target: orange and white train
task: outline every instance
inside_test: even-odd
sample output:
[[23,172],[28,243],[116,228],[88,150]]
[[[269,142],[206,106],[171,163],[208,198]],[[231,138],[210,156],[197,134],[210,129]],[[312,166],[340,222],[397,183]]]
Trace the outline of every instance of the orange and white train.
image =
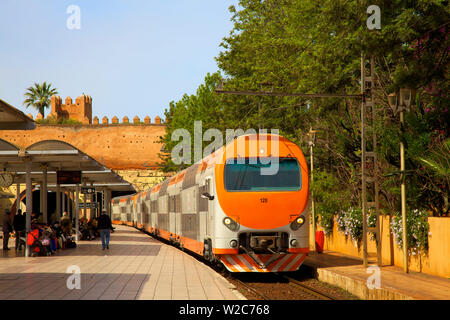
[[295,144],[282,136],[271,134],[255,134],[240,136],[205,158],[150,189],[136,194],[112,199],[112,222],[131,225],[165,239],[210,261],[220,261],[230,272],[271,272],[294,271],[299,268],[309,251],[309,216],[307,208],[309,192],[309,184],[307,164],[300,148]]

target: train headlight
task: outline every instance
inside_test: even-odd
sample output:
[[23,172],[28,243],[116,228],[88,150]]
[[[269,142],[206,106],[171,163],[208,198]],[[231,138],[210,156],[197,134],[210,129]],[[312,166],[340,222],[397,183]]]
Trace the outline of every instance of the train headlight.
[[296,239],[292,239],[290,242],[290,243],[292,247],[296,247],[298,245],[298,241]]
[[238,246],[238,241],[234,239],[230,241],[230,247],[235,248]]
[[305,222],[305,217],[303,216],[298,216],[291,224],[291,229],[294,231],[298,230]]
[[223,220],[224,225],[232,231],[237,231],[239,228],[239,224],[229,217],[225,217]]
[[296,221],[298,225],[299,223],[301,226],[304,222],[304,217],[300,216],[301,217],[298,217]]

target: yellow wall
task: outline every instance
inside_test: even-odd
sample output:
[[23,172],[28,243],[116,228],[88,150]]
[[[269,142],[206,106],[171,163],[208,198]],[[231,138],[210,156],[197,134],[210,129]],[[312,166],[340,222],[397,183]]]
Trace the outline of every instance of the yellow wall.
[[[422,272],[447,278],[450,277],[450,217],[428,217],[430,228],[428,240],[429,244],[428,254],[425,256],[410,256],[409,261],[409,267],[411,271]],[[395,242],[395,240],[389,229],[390,216],[381,216],[382,259],[383,264],[403,267],[403,252]],[[337,223],[335,219],[332,235],[325,236],[324,250],[329,250],[356,257],[363,258],[362,243],[358,244],[349,237],[347,237],[341,232],[337,230]],[[368,244],[368,253],[376,253],[376,247],[375,242],[369,239]],[[311,231],[310,244],[313,240],[313,235]],[[322,230],[319,226],[317,230]]]

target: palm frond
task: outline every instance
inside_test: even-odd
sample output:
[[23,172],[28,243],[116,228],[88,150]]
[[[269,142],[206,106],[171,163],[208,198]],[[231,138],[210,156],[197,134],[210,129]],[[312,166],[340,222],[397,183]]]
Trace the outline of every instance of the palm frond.
[[44,116],[45,108],[49,108],[51,96],[58,93],[56,88],[51,88],[52,84],[45,82],[42,84],[36,83],[32,86],[26,89],[26,91],[24,95],[26,99],[25,99],[23,103],[27,108],[31,106],[36,109]]

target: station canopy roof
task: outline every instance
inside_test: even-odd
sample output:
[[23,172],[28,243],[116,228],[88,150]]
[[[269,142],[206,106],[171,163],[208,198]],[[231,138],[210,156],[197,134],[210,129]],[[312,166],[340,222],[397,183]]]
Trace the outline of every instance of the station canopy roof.
[[0,130],[30,130],[35,129],[35,122],[19,110],[13,107],[7,103],[0,99]]
[[[57,171],[81,171],[81,178],[86,182],[86,186],[91,186],[91,182],[95,188],[107,188],[113,191],[124,191],[135,192],[134,187],[128,182],[124,180],[115,172],[104,166],[94,159],[68,143],[56,140],[45,140],[34,144],[25,149],[22,149],[0,138],[0,172],[4,170],[13,174],[14,178],[14,183],[26,183],[26,167],[25,162],[28,158],[31,162],[31,172],[32,182],[42,182],[44,173],[43,169],[47,166],[47,183],[50,190],[56,188]],[[75,188],[75,184],[60,184],[61,187]]]

